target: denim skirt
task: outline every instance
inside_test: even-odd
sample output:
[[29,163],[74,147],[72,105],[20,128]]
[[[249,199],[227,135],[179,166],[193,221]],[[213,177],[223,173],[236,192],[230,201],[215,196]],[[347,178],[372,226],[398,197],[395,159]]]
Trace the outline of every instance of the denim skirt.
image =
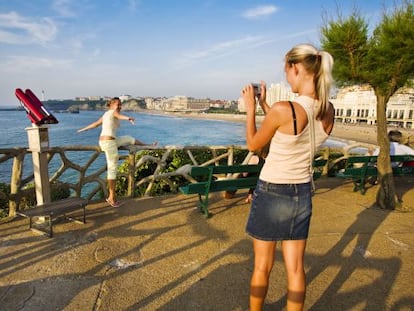
[[251,236],[257,239],[267,241],[296,240],[307,239],[312,211],[312,200],[311,183],[297,184],[274,184],[259,180],[253,194],[253,198],[250,212],[246,228],[246,232]]

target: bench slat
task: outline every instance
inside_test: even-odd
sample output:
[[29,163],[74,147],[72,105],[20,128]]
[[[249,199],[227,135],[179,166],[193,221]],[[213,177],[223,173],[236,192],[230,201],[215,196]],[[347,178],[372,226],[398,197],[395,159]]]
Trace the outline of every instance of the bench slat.
[[257,183],[258,179],[257,175],[252,177],[247,177],[235,179],[225,179],[214,181],[211,183],[210,188],[210,192],[223,191],[233,191],[239,189],[254,188]]
[[[63,215],[83,208],[83,218],[82,223],[85,223],[86,213],[85,208],[89,201],[83,198],[77,198],[73,197],[65,199],[44,204],[29,209],[18,211],[17,213],[18,215],[29,218],[29,228],[47,235],[52,238],[53,234],[53,223],[52,219],[54,216]],[[36,228],[33,223],[32,218],[34,217],[43,217],[47,218],[47,230],[44,228]],[[72,218],[68,218],[71,220],[78,221],[78,220]]]
[[262,165],[233,165],[229,166],[225,165],[221,165],[219,166],[214,166],[212,167],[213,171],[213,174],[221,174],[240,173],[259,173],[262,167]]
[[194,177],[204,176],[208,176],[211,170],[211,168],[207,166],[203,167],[199,166],[194,166],[191,168],[190,175]]
[[87,205],[88,201],[82,198],[70,198],[48,203],[41,205],[39,205],[29,209],[19,211],[18,213],[23,216],[29,217],[40,216],[48,216],[48,215],[52,216],[61,214],[68,211],[81,208]]
[[181,187],[178,189],[184,194],[193,194],[204,193],[208,184],[208,182],[199,182],[197,183],[191,183]]

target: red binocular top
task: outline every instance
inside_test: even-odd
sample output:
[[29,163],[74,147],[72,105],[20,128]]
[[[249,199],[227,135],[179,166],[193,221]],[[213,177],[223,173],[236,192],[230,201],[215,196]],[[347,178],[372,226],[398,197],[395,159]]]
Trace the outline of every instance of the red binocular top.
[[32,123],[37,125],[50,124],[57,124],[58,120],[50,113],[42,103],[30,89],[26,89],[24,93],[20,88],[16,88],[15,94],[26,111],[28,117]]

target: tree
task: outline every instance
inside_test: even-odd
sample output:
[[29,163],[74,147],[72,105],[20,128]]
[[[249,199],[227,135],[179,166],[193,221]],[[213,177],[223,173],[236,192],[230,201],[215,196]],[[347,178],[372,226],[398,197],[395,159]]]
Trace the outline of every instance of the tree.
[[390,150],[387,135],[386,105],[392,95],[400,88],[412,81],[414,74],[414,2],[410,0],[405,0],[400,4],[395,6],[391,12],[384,11],[382,19],[369,37],[368,24],[356,8],[349,17],[343,18],[339,13],[337,20],[327,19],[321,29],[321,44],[323,49],[331,53],[335,61],[333,74],[338,86],[367,83],[373,88],[377,101],[377,139],[380,150],[377,163],[380,186],[377,194],[376,203],[380,208],[393,209],[402,207],[396,196],[394,180],[390,160]]

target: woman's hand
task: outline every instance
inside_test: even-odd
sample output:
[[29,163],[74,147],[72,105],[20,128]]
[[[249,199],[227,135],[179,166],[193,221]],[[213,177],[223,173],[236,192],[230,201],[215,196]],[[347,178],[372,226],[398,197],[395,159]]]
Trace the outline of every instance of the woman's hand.
[[262,105],[266,103],[266,83],[264,81],[260,81],[260,97],[258,98],[259,102],[260,105],[262,106],[264,106]]
[[255,93],[254,88],[252,84],[247,84],[242,90],[241,94],[243,98],[246,108],[246,112],[255,112],[256,101],[255,98]]

